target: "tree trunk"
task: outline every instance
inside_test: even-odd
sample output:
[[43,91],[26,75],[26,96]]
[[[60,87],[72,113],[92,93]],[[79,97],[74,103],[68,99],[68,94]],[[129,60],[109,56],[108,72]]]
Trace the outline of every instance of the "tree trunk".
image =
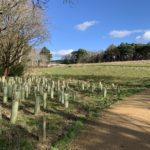
[[7,66],[4,70],[4,74],[3,74],[6,78],[9,74],[9,68]]

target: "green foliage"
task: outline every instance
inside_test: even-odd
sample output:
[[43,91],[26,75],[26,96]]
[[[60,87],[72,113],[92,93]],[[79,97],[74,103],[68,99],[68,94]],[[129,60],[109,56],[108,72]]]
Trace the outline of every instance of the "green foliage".
[[1,65],[0,67],[0,76],[3,76],[4,72],[4,69]]
[[51,50],[49,50],[45,47],[43,47],[40,53],[40,55],[42,55],[46,57],[47,62],[51,62],[50,61],[52,57],[52,53],[49,51]]
[[69,64],[70,63],[91,63],[104,62],[119,61],[136,60],[146,60],[150,59],[150,44],[136,44],[132,43],[132,44],[125,43],[121,43],[119,46],[111,45],[103,52],[93,53],[95,52],[87,52],[86,50],[82,49],[80,49],[77,51],[72,52],[71,56],[67,57],[68,56],[64,57],[64,59],[63,63]]
[[47,126],[48,126],[48,130],[52,131],[57,129],[57,125],[55,123],[51,122],[49,122]]
[[25,64],[18,64],[16,65],[11,67],[10,69],[9,76],[22,76],[25,70]]
[[61,150],[67,149],[66,148],[67,144],[75,137],[80,130],[82,128],[83,128],[84,125],[83,125],[82,121],[76,121],[74,122],[73,122],[66,127],[66,131],[64,135],[60,140],[55,143],[53,149],[56,150],[54,149],[58,150],[56,149]]
[[119,46],[115,46],[111,47],[113,46],[108,47],[104,53],[103,57],[103,61],[119,61],[136,60],[145,60],[150,59],[150,45],[148,44],[136,44],[132,43],[132,44],[125,43],[121,43]]
[[59,150],[59,149],[55,147],[51,147],[51,149],[49,150]]
[[63,63],[69,64],[70,63],[78,63],[82,62],[82,59],[87,56],[88,52],[84,49],[78,49],[77,51],[73,51],[71,54],[71,57],[70,55],[65,57]]
[[[9,69],[9,76],[22,76],[24,72],[26,67],[25,64],[18,64],[16,65],[15,65],[10,68]],[[0,76],[3,76],[4,74],[4,69],[1,65],[0,67]]]
[[78,63],[82,61],[82,58],[86,56],[87,55],[87,51],[84,49],[80,49],[76,51],[71,52],[73,53],[72,54],[71,58],[73,62],[74,63]]
[[2,148],[6,148],[7,144],[7,139],[6,139],[0,135],[0,147]]
[[22,150],[33,150],[32,142],[26,139],[22,139],[20,142],[20,146]]
[[14,144],[12,147],[12,144],[10,148],[10,145],[8,144],[10,144],[7,138],[3,137],[0,137],[0,147],[2,150],[6,150],[10,149],[15,150],[19,148],[19,149],[24,150],[33,150],[33,147],[31,141],[29,141],[26,139],[20,139],[20,142],[16,144],[17,143],[12,143]]

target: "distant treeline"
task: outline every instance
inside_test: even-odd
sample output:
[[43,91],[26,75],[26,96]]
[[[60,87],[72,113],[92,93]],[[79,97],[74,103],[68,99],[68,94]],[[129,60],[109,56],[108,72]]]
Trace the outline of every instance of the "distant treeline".
[[88,51],[84,49],[80,49],[76,51],[74,51],[69,55],[67,55],[62,58],[62,62],[66,64],[77,63],[94,63],[103,62],[120,61],[137,60],[146,60],[150,59],[150,43],[146,44],[136,44],[132,43],[132,44],[125,43],[121,43],[119,46],[111,45],[104,51],[100,52],[88,52]]

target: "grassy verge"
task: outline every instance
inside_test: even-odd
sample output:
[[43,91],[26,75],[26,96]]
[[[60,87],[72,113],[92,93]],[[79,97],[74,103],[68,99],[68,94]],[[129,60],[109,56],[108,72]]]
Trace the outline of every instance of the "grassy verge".
[[86,123],[87,124],[91,121],[97,120],[96,119],[100,112],[109,107],[113,104],[117,102],[118,101],[122,100],[126,97],[130,96],[145,89],[125,89],[127,90],[123,90],[117,97],[112,99],[104,98],[97,102],[97,105],[95,105],[89,106],[89,105],[84,108],[88,113],[86,119],[78,119],[68,126],[67,126],[65,134],[60,137],[55,143],[54,141],[52,148],[51,146],[51,150],[68,150],[68,146],[71,141],[78,135],[83,128],[84,127],[86,127]]

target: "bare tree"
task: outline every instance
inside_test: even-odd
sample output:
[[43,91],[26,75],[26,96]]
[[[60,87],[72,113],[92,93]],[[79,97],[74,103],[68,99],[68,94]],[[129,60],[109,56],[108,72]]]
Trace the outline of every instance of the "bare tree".
[[[20,4],[24,2],[25,3],[30,3],[30,6],[32,6],[32,11],[29,13],[34,14],[35,14],[35,9],[39,9],[43,10],[44,7],[46,3],[47,3],[51,0],[0,0],[0,17],[8,12],[14,9],[18,9],[17,8]],[[8,25],[4,25],[0,24],[0,34],[3,30],[7,30],[5,29],[9,27],[7,26],[12,26],[14,25],[13,23]],[[65,3],[73,4],[74,0],[61,0]],[[0,20],[1,22],[1,18]]]
[[28,60],[28,66],[33,67],[38,66],[40,58],[39,52],[35,49],[33,47],[28,54],[27,58]]
[[[9,69],[14,65],[21,63],[23,56],[30,50],[31,46],[42,41],[45,37],[46,33],[43,27],[43,20],[42,11],[39,9],[34,9],[35,14],[32,14],[33,11],[31,3],[28,1],[23,1],[13,0],[17,3],[14,3],[9,11],[6,10],[5,13],[0,14],[0,27],[2,27],[6,29],[2,31],[0,35],[0,64],[3,68],[4,70],[4,74],[6,77],[9,73]],[[9,0],[7,1],[8,3],[2,3],[3,0],[0,0],[0,2],[3,4],[3,8],[7,8],[8,4],[9,4]]]
[[[22,62],[23,56],[29,51],[33,44],[38,43],[45,38],[46,32],[44,31],[43,24],[43,17],[42,15],[44,6],[49,0],[0,0],[0,64],[3,68],[4,70],[4,74],[6,77],[9,73],[9,70],[12,66]],[[72,0],[61,0],[66,3],[70,3],[74,1]]]

